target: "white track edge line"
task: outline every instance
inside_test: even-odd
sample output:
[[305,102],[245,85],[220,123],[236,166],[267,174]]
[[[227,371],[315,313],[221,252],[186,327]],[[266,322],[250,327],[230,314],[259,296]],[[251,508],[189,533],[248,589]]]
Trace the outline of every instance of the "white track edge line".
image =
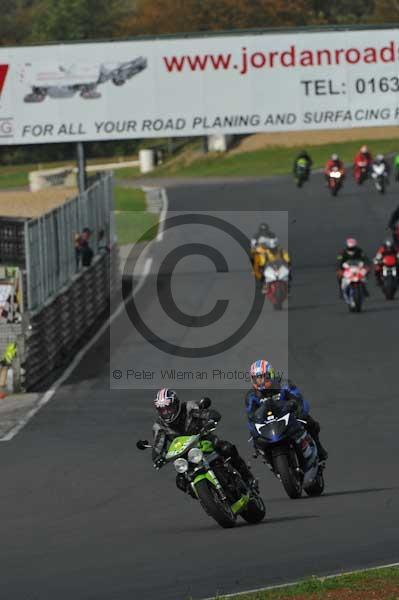
[[161,195],[163,208],[162,209],[160,216],[159,226],[157,236],[156,238],[157,242],[161,242],[163,240],[164,228],[164,227],[166,216],[168,209],[168,201],[167,194],[165,188],[161,188]]
[[[0,442],[6,442],[12,440],[26,425],[39,410],[50,401],[58,389],[64,382],[69,377],[85,355],[104,333],[124,308],[124,302],[122,301],[97,332],[79,352],[50,389],[46,391],[35,406],[13,427],[4,435],[0,438]],[[168,209],[168,200],[166,192],[162,187],[161,191],[162,205],[159,222],[159,228],[157,237],[148,244],[143,251],[143,255],[147,254],[154,241],[159,241],[163,239],[163,230],[164,222]],[[145,282],[146,278],[150,272],[152,263],[152,257],[147,257],[144,265],[143,274],[134,291],[133,295],[137,294]],[[162,234],[159,240],[160,231]]]
[[[201,600],[223,600],[229,598],[236,598],[240,600],[240,596],[278,589],[282,589],[292,587],[301,583],[303,583],[303,579],[292,582],[257,588],[240,592],[219,595],[206,598]],[[325,576],[316,576],[316,579],[322,581],[342,577],[349,575],[364,573],[368,571],[379,570],[387,568],[399,567],[399,562],[386,564],[360,569],[342,572]]]

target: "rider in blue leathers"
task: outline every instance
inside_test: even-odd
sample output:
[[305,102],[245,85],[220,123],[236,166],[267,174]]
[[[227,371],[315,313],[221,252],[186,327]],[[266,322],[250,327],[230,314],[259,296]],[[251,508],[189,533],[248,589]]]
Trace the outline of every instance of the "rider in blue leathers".
[[283,384],[281,380],[281,376],[276,375],[275,371],[269,362],[265,360],[257,360],[251,365],[250,372],[252,383],[252,389],[246,394],[245,403],[249,428],[254,441],[254,445],[256,450],[256,438],[258,434],[250,418],[253,414],[261,405],[263,400],[278,395],[280,400],[292,403],[297,417],[306,421],[306,429],[315,441],[317,447],[320,460],[327,460],[328,454],[322,445],[319,438],[320,426],[318,422],[310,416],[310,407],[308,402],[302,395],[299,389],[296,385],[289,381]]

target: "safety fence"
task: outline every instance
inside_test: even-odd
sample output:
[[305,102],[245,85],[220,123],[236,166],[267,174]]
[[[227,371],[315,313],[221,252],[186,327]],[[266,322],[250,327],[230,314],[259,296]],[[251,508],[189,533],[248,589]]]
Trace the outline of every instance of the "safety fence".
[[74,237],[86,227],[95,234],[90,237],[90,246],[95,255],[98,251],[99,241],[99,233],[103,231],[103,239],[110,240],[110,225],[111,213],[113,209],[112,176],[108,175],[102,177],[82,194],[40,217],[26,221],[24,226],[25,256],[27,277],[26,292],[28,310],[33,310],[39,307],[63,287],[77,271],[77,258]]
[[25,329],[21,384],[24,389],[29,390],[35,389],[37,385],[71,361],[76,353],[87,341],[109,312],[110,295],[119,283],[119,259],[116,245],[110,253],[98,255],[91,266],[75,275],[70,283],[62,290],[44,307],[30,314],[25,325]]
[[[120,281],[118,248],[113,242],[113,186],[112,175],[106,174],[99,179],[82,194],[38,218],[28,220],[0,218],[0,265],[3,270],[11,265],[20,273],[18,304],[22,308],[18,319],[0,319],[0,352],[2,356],[6,348],[13,344],[17,347],[16,356],[9,365],[13,370],[14,389],[30,390],[36,389],[70,361],[81,346],[92,334],[108,314],[110,297]],[[85,229],[90,231],[88,243],[92,252],[90,264],[82,266],[74,239]]]

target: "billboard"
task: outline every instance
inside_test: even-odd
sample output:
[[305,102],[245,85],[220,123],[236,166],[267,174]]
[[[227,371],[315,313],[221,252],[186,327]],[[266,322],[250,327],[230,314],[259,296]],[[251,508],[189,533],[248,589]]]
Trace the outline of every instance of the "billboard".
[[21,144],[216,134],[228,134],[387,125],[399,124],[399,28],[364,30],[238,34],[195,37],[12,48],[0,48],[0,144]]

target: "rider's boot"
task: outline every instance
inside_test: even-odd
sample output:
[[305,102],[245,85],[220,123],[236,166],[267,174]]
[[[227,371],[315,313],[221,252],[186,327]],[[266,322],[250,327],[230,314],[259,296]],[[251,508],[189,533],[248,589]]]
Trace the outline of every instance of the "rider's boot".
[[321,443],[319,438],[318,435],[317,435],[314,440],[315,441],[318,453],[318,456],[321,462],[327,460],[328,456],[328,453]]
[[240,474],[244,481],[250,489],[254,491],[259,492],[259,487],[258,480],[254,476],[252,472],[244,460],[238,454],[233,458],[235,459],[231,461],[233,466]]

